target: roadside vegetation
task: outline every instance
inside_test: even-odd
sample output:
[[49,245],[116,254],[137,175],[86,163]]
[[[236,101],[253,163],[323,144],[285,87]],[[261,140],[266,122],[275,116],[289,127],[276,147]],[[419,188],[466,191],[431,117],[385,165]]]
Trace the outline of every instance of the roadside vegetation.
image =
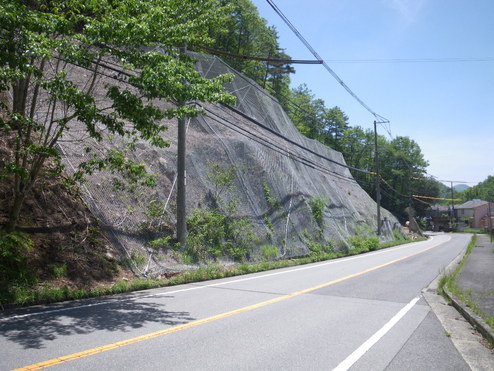
[[477,242],[477,235],[474,234],[469,244],[468,244],[466,252],[463,258],[454,271],[447,273],[441,277],[438,288],[439,293],[449,300],[448,296],[445,289],[458,298],[476,314],[480,316],[493,330],[494,328],[494,316],[488,317],[481,311],[479,310],[478,305],[472,297],[471,293],[463,289],[456,284],[457,279]]
[[[106,238],[78,195],[75,187],[67,187],[47,178],[43,188],[34,188],[33,198],[26,199],[31,208],[30,219],[22,219],[24,224],[31,225],[43,215],[49,225],[56,225],[57,220],[68,218],[74,222],[63,234],[48,227],[40,229],[45,233],[31,232],[26,228],[11,232],[0,232],[0,308],[22,306],[87,298],[220,278],[333,259],[364,253],[407,242],[402,234],[395,232],[395,242],[382,244],[370,227],[362,227],[344,241],[324,241],[321,233],[324,228],[323,213],[328,200],[313,198],[306,201],[307,213],[311,216],[316,233],[306,232],[303,237],[309,252],[304,256],[284,258],[282,253],[284,241],[273,241],[268,245],[260,246],[249,217],[239,215],[239,192],[235,186],[237,167],[223,167],[216,163],[211,163],[207,177],[211,185],[211,191],[203,208],[192,212],[187,221],[189,231],[185,246],[176,243],[172,236],[164,234],[148,243],[155,252],[170,252],[178,262],[191,266],[189,270],[178,272],[168,272],[158,277],[136,278],[129,268],[146,265],[148,257],[137,251],[125,258],[118,258],[119,254],[111,249],[111,243]],[[146,228],[158,228],[163,216],[163,205],[157,202],[151,202],[146,222]],[[262,185],[267,208],[283,212],[281,204],[264,181]],[[266,217],[265,223],[272,226],[270,219]]]
[[[148,289],[229,277],[334,259],[361,254],[405,243],[412,242],[406,239],[382,244],[376,236],[357,236],[351,239],[351,245],[345,251],[333,251],[330,243],[324,245],[320,244],[318,248],[312,247],[312,251],[306,256],[276,260],[277,249],[273,247],[263,249],[267,252],[256,261],[239,263],[229,267],[224,266],[215,261],[200,265],[198,269],[182,272],[171,273],[165,278],[138,278],[121,280],[105,287],[87,288],[82,287],[76,288],[67,286],[55,287],[45,284],[38,284],[40,278],[33,270],[29,269],[27,255],[32,247],[32,242],[26,234],[15,232],[0,236],[0,273],[0,309],[6,308],[81,299]],[[53,275],[64,275],[64,268],[53,266]]]

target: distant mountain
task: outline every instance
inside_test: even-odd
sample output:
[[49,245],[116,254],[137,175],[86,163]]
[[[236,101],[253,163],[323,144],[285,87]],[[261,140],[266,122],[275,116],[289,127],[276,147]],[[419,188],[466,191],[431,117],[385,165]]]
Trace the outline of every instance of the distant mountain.
[[[439,186],[439,190],[440,192],[439,194],[441,198],[450,198],[452,197],[451,188],[443,183],[442,182],[438,182]],[[471,187],[465,184],[458,184],[453,186],[453,196],[456,198],[458,192],[464,191],[465,190],[471,188]]]
[[454,185],[453,188],[455,192],[460,192],[465,190],[466,189],[470,188],[471,187],[465,184],[456,184],[458,185]]

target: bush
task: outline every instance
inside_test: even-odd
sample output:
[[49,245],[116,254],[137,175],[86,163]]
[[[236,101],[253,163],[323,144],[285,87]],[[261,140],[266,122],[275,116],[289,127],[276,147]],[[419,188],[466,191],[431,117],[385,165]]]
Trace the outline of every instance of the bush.
[[221,257],[231,258],[236,261],[242,261],[249,258],[251,250],[258,239],[252,231],[252,227],[247,218],[228,216],[218,209],[212,210],[202,210],[198,209],[187,219],[188,227],[188,234],[185,249],[185,253],[190,256],[194,262],[211,260],[216,260]]
[[33,247],[33,243],[29,236],[23,233],[15,232],[0,235],[0,282],[4,283],[14,281],[20,283],[30,283],[32,278],[32,272],[28,269],[27,254]]
[[308,247],[311,255],[317,255],[326,254],[334,252],[334,248],[330,242],[322,243],[311,240],[307,240],[309,241],[306,241]]
[[266,245],[261,248],[263,258],[268,261],[273,260],[279,255],[279,252],[276,246],[270,245]]
[[380,242],[378,236],[366,236],[356,235],[358,236],[353,236],[349,238],[349,242],[352,248],[355,253],[359,253],[377,250],[380,246]]
[[312,198],[309,203],[309,207],[311,211],[311,213],[318,226],[322,229],[324,225],[324,209],[326,206],[326,202],[320,199],[316,198]]
[[0,234],[0,302],[9,302],[17,291],[22,291],[23,287],[34,284],[37,281],[33,271],[29,269],[27,255],[27,253],[33,249],[33,243],[27,234],[16,232]]

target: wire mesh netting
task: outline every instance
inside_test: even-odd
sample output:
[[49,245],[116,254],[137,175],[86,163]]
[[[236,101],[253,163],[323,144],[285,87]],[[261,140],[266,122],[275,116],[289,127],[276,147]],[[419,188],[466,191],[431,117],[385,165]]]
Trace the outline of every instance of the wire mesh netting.
[[[298,256],[308,253],[308,241],[331,241],[336,249],[348,248],[348,238],[357,233],[374,234],[377,228],[376,204],[353,178],[340,153],[300,134],[278,102],[251,80],[232,69],[217,57],[191,53],[197,60],[198,70],[207,78],[226,73],[234,74],[234,80],[226,85],[226,89],[237,97],[236,107],[195,102],[203,107],[203,115],[187,120],[186,166],[187,172],[187,214],[191,215],[197,209],[235,204],[235,217],[248,219],[258,239],[251,257],[256,258],[262,246],[274,246],[278,251],[278,256]],[[124,151],[127,157],[145,165],[146,170],[157,175],[157,188],[134,187],[131,192],[115,192],[115,180],[125,183],[126,179],[105,170],[89,176],[82,185],[83,196],[89,207],[105,229],[110,239],[133,263],[134,270],[141,274],[155,274],[167,270],[179,270],[187,268],[170,254],[150,247],[149,242],[159,237],[172,234],[176,220],[175,209],[177,146],[177,120],[166,121],[169,130],[162,135],[170,144],[168,148],[159,149],[139,140],[134,147],[128,147],[125,138],[107,134],[105,140],[99,142],[85,138],[84,126],[75,124],[59,144],[68,172],[74,172],[80,163],[90,159],[86,147],[105,154],[116,148]],[[400,226],[391,214],[383,210],[383,239],[392,239],[393,228]],[[211,176],[213,169],[226,169],[233,175],[231,186],[223,187]],[[122,84],[102,75],[97,84]],[[82,72],[75,68],[69,72],[76,76]],[[165,102],[156,102],[161,106],[171,105]],[[105,101],[102,91],[98,99]]]

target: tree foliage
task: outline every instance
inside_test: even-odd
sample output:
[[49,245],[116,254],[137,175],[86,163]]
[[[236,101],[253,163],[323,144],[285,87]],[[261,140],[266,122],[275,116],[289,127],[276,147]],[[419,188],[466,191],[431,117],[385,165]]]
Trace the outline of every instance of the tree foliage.
[[[75,121],[83,123],[88,136],[98,141],[102,139],[105,132],[147,141],[160,148],[167,144],[159,134],[166,129],[162,119],[197,115],[197,108],[184,105],[169,106],[165,109],[154,103],[159,100],[181,102],[193,100],[232,103],[232,97],[224,92],[222,84],[230,77],[222,76],[207,80],[197,73],[192,60],[178,50],[178,46],[211,45],[213,41],[204,31],[211,28],[220,29],[229,13],[216,0],[162,0],[140,1],[136,0],[110,1],[65,0],[35,1],[8,0],[0,3],[0,92],[2,96],[0,122],[1,135],[9,140],[14,150],[12,157],[0,161],[0,178],[12,184],[9,230],[13,230],[16,226],[23,201],[34,185],[47,159],[58,157],[57,142],[69,131]],[[108,161],[96,158],[93,162],[83,164],[81,171],[89,172],[109,166],[130,171],[139,178],[140,164],[130,164],[119,154],[113,153]]]
[[[426,168],[428,164],[424,157],[418,144],[408,137],[399,137],[389,140],[384,136],[378,135],[377,141],[378,145],[381,182],[381,205],[401,218],[408,218],[408,213],[407,209],[410,205],[418,215],[424,215],[428,204],[414,198],[413,194],[431,197],[439,197],[439,191],[437,181],[426,176]],[[370,129],[365,130],[359,126],[350,127],[348,117],[337,106],[330,109],[325,107],[323,102],[315,97],[305,85],[293,90],[296,104],[295,108],[290,113],[292,119],[301,133],[311,138],[316,139],[336,150],[340,151],[349,166],[372,173],[376,170],[375,157],[374,131]],[[363,189],[375,199],[376,195],[375,175],[352,171],[353,175]]]
[[340,151],[340,140],[347,129],[349,129],[349,120],[345,113],[338,107],[326,108],[325,103],[322,99],[317,99],[305,83],[291,90],[290,99],[285,109],[293,122],[302,134],[311,138],[316,139],[329,146]]
[[474,186],[463,191],[459,192],[458,197],[466,201],[474,199],[480,199],[486,201],[494,202],[494,176],[488,176],[485,180]]
[[[376,172],[375,156],[374,131],[369,129],[365,130],[359,126],[351,127],[349,117],[338,107],[327,108],[324,101],[316,97],[306,85],[303,84],[292,90],[286,109],[291,119],[300,132],[307,137],[318,140],[324,144],[342,153],[347,164],[352,167],[370,172]],[[381,190],[381,205],[403,219],[409,217],[407,208],[414,209],[417,215],[424,215],[428,204],[414,198],[413,195],[436,197],[440,196],[437,182],[426,175],[427,162],[424,158],[419,145],[413,140],[408,137],[400,136],[390,140],[379,134],[377,139],[380,160]],[[363,189],[375,199],[376,195],[375,176],[353,170],[353,175]]]
[[[279,45],[277,32],[275,28],[267,25],[267,21],[260,16],[257,9],[250,0],[238,0],[234,2],[227,0],[220,0],[221,5],[229,6],[229,15],[226,27],[222,29],[218,28],[211,30],[211,35],[215,40],[214,47],[219,50],[238,55],[271,59],[277,59],[286,60],[290,58]],[[251,78],[264,88],[269,90],[282,104],[290,92],[289,85],[290,81],[289,74],[294,73],[294,69],[290,64],[267,62],[231,57],[222,57],[229,65]]]

